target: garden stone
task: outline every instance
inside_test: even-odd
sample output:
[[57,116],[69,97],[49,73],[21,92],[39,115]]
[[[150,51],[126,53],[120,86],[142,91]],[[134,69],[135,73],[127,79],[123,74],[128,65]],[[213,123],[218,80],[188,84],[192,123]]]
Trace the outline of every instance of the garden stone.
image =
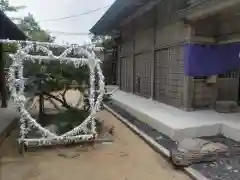
[[196,138],[186,138],[184,139],[178,143],[178,149],[180,149],[188,151],[200,151],[201,149],[204,145],[205,144],[210,143],[207,141],[202,139]]
[[207,152],[205,151],[209,152],[213,152],[217,150],[226,151],[228,151],[228,147],[226,145],[219,143],[209,143],[205,145],[204,145],[201,150],[203,152]]
[[197,151],[201,153],[208,152],[212,152],[218,150],[226,150],[229,148],[225,145],[220,143],[216,143],[205,140],[198,138],[185,138],[184,140],[180,141],[178,145],[178,149],[181,149],[187,151]]
[[187,166],[194,163],[197,163],[205,161],[212,161],[217,159],[218,155],[223,154],[228,154],[228,148],[227,146],[220,143],[216,143],[198,138],[186,138],[181,141],[177,143],[177,147],[171,150],[171,158],[174,164],[176,165],[183,166]]

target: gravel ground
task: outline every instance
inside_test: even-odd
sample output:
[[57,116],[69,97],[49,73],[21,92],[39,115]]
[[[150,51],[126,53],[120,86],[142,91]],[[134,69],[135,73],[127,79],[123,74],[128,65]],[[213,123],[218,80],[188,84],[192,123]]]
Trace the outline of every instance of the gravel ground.
[[[240,155],[233,154],[233,155],[227,158],[219,157],[216,161],[209,163],[210,162],[204,163],[199,163],[191,165],[191,167],[199,172],[210,180],[239,180],[240,178]],[[125,118],[155,140],[158,143],[167,149],[170,150],[176,145],[173,140],[152,128],[146,124],[140,121],[135,117],[130,114],[123,109],[119,107],[112,100],[112,103],[108,103],[108,106]],[[202,137],[202,138],[210,141],[215,142],[221,143],[226,145],[230,148],[234,146],[234,145],[238,145],[240,148],[240,143],[222,136],[215,136],[211,137]]]
[[175,171],[167,161],[154,151],[142,140],[112,115],[104,110],[97,115],[104,120],[107,125],[112,125],[115,127],[115,131],[114,135],[116,139],[112,144],[104,144],[96,145],[95,148],[91,147],[85,148],[80,147],[61,149],[60,150],[65,153],[78,153],[79,156],[72,158],[59,157],[59,153],[56,149],[40,150],[33,152],[29,152],[22,156],[18,154],[18,147],[16,141],[16,132],[13,132],[9,138],[4,143],[0,150],[1,155],[0,166],[1,180],[80,180],[132,180],[190,180],[189,177],[180,171]]

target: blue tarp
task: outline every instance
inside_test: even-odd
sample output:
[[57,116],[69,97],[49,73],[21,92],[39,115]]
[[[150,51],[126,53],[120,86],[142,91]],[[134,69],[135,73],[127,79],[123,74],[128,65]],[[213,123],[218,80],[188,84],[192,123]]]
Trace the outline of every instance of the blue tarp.
[[185,75],[192,76],[208,76],[220,74],[237,68],[240,68],[240,59],[239,55],[240,51],[240,43],[230,43],[232,44],[211,45],[189,44],[185,45]]

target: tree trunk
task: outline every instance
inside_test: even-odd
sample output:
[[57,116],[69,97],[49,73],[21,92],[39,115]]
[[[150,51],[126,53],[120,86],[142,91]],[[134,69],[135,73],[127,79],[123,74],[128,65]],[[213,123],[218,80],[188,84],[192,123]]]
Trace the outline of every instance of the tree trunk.
[[43,92],[44,95],[48,97],[56,100],[62,104],[62,106],[66,108],[66,109],[70,109],[71,107],[67,102],[65,98],[65,101],[49,93],[45,92]]
[[44,117],[44,96],[45,95],[41,94],[39,96],[39,123],[43,125],[44,121],[43,123]]

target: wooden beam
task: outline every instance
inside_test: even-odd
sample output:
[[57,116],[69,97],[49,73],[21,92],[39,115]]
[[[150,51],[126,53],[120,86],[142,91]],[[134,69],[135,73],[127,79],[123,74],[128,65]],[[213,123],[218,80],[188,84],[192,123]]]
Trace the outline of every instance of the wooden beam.
[[221,36],[217,38],[217,43],[220,44],[237,43],[236,42],[238,43],[239,41],[240,43],[240,34],[236,34],[238,33],[234,34],[229,34],[225,36]]
[[145,5],[144,5],[137,10],[134,14],[128,17],[124,20],[123,21],[120,25],[123,26],[129,23],[134,19],[142,15],[146,12],[152,9],[163,0],[154,0],[156,1],[152,1]]
[[178,15],[183,18],[185,18],[189,20],[196,20],[202,18],[204,18],[208,16],[213,15],[222,10],[227,8],[232,7],[240,3],[240,0],[206,0],[194,6],[190,6],[187,8],[178,12]]
[[117,84],[121,90],[121,66],[120,51],[120,47],[118,44],[117,49],[117,75],[118,79],[117,80]]

